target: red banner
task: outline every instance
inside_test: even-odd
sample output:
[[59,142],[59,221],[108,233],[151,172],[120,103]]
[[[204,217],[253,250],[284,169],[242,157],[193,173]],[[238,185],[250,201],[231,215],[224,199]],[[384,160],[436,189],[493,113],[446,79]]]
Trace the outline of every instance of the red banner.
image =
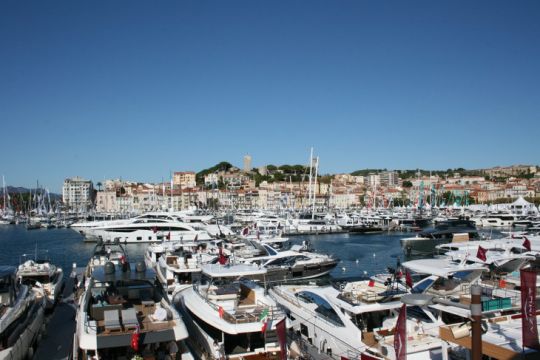
[[481,261],[486,262],[487,258],[486,254],[487,250],[480,246],[478,248],[477,255],[476,255],[478,259],[483,260]]
[[522,318],[522,327],[523,347],[527,347],[540,350],[540,345],[538,337],[538,333],[536,315],[536,271],[532,270],[524,270],[520,270],[521,286],[521,309],[523,317]]
[[277,323],[276,324],[276,335],[277,333],[278,340],[280,347],[281,356],[281,360],[286,360],[287,358],[287,349],[286,328],[286,318],[283,318],[282,320]]
[[406,274],[406,285],[412,289],[413,287],[413,283],[411,275],[409,271],[407,269]]
[[396,356],[396,360],[405,360],[407,352],[407,346],[406,342],[407,338],[406,329],[406,306],[407,305],[403,304],[400,310],[398,318],[395,329],[394,338],[394,345]]

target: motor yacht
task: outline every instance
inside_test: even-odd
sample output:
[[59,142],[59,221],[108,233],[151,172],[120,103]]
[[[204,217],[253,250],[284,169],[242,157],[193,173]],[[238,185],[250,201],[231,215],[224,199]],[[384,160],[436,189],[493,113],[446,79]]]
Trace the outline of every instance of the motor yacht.
[[[303,343],[305,347],[313,347],[317,353],[334,359],[353,358],[362,358],[366,355],[378,359],[395,359],[395,352],[393,340],[393,328],[397,320],[398,312],[402,305],[399,299],[405,292],[389,291],[384,285],[366,280],[345,283],[339,288],[328,286],[322,287],[285,285],[273,287],[269,292],[285,310],[294,333],[293,338]],[[421,359],[440,359],[442,343],[437,337],[420,331],[415,326],[417,322],[412,317],[407,320],[407,357]]]
[[35,293],[38,298],[44,298],[46,308],[51,309],[56,303],[61,293],[64,283],[63,270],[46,259],[40,259],[36,260],[28,260],[18,266],[17,277],[19,282],[29,286]]
[[454,241],[464,241],[478,238],[479,236],[474,222],[467,220],[449,220],[445,222],[440,222],[432,229],[420,232],[416,236],[404,238],[400,240],[402,247],[406,254],[410,255],[415,254],[421,254],[432,253],[437,245]]
[[[256,264],[267,269],[265,276],[267,282],[278,282],[316,278],[326,275],[337,266],[339,260],[331,256],[307,251],[301,251],[303,246],[297,245],[293,246],[291,250],[279,251],[267,244],[255,244],[267,253],[263,256],[258,256],[238,261],[252,264]],[[255,277],[258,281],[262,278]]]
[[33,347],[37,340],[44,321],[44,298],[38,299],[29,286],[20,283],[17,279],[17,268],[9,266],[0,266],[0,359],[13,359],[20,360],[33,357],[34,351]]
[[188,338],[188,332],[177,310],[171,305],[165,292],[158,282],[154,271],[146,268],[144,263],[116,265],[108,261],[104,266],[95,267],[86,290],[81,296],[76,317],[77,321],[74,348],[74,359],[112,359],[131,358],[138,354],[141,358],[154,357],[165,348],[174,348],[181,352],[187,351],[181,340]]
[[118,241],[122,243],[137,243],[186,240],[209,240],[213,238],[204,230],[196,230],[190,225],[186,223],[153,220],[151,223],[144,220],[137,220],[127,224],[123,224],[92,228],[92,236],[87,236],[85,240],[90,241],[100,240],[107,241]]
[[197,354],[213,358],[246,359],[257,359],[263,357],[273,359],[280,359],[280,349],[275,329],[275,324],[284,318],[284,314],[277,306],[274,300],[267,295],[264,287],[247,278],[255,276],[264,276],[267,270],[254,265],[240,264],[228,266],[217,264],[204,264],[202,268],[201,279],[195,283],[192,287],[177,294],[175,301],[182,312],[190,333],[190,341]]

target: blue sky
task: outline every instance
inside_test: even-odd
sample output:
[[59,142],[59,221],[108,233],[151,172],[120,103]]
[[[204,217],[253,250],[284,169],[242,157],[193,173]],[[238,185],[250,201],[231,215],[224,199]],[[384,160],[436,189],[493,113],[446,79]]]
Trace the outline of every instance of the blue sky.
[[474,168],[517,163],[540,163],[538,144],[540,124],[540,2],[534,1],[165,1],[0,1],[0,112],[2,153],[0,171],[11,185],[33,185],[36,180],[57,191],[65,177],[79,175],[96,181],[115,177],[157,182],[174,170],[201,170],[225,159],[239,166],[245,153],[252,155],[254,165],[308,162],[310,146],[321,157],[321,172],[347,172],[368,167],[396,169],[411,168],[447,169],[457,167]]

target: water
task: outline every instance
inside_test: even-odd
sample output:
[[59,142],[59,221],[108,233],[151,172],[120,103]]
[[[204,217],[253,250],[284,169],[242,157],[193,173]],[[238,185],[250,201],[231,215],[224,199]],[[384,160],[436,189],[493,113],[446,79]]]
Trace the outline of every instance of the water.
[[[402,261],[407,261],[400,246],[400,239],[412,235],[411,233],[385,232],[376,234],[333,234],[313,236],[298,236],[290,238],[293,244],[300,244],[304,241],[309,240],[316,251],[322,253],[330,254],[340,259],[338,266],[329,274],[335,278],[362,277],[384,272],[388,266],[395,266],[398,259]],[[37,246],[39,254],[47,253],[52,262],[62,267],[66,274],[74,262],[80,267],[85,266],[93,252],[95,244],[83,242],[82,236],[77,232],[71,229],[48,229],[28,230],[22,225],[5,225],[0,227],[0,265],[9,265],[18,266],[24,259],[23,254],[29,254],[33,257]],[[131,261],[142,260],[147,244],[128,244],[126,248]]]
[[[334,277],[353,277],[373,274],[382,271],[388,266],[395,265],[397,257],[403,256],[400,246],[399,240],[405,234],[395,233],[384,233],[380,234],[358,235],[343,234],[311,236],[299,236],[291,238],[293,244],[300,244],[305,240],[309,240],[314,248],[319,252],[333,255],[341,260],[339,264],[330,274]],[[46,252],[51,261],[67,270],[75,263],[79,266],[85,266],[93,251],[95,244],[83,242],[82,236],[77,232],[71,229],[48,229],[28,230],[22,225],[0,226],[0,265],[9,265],[18,266],[24,259],[23,254],[28,254],[33,258],[37,246],[38,254],[42,255]],[[128,244],[126,247],[131,261],[136,261],[143,258],[147,244]]]

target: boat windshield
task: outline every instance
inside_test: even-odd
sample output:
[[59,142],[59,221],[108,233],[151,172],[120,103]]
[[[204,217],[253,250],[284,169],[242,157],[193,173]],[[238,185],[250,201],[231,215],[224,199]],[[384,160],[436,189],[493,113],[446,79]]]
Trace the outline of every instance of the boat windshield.
[[345,326],[335,311],[331,306],[325,299],[318,295],[312,292],[306,291],[302,291],[298,293],[298,297],[304,301],[309,303],[313,303],[317,305],[315,311],[327,320],[339,326]]

